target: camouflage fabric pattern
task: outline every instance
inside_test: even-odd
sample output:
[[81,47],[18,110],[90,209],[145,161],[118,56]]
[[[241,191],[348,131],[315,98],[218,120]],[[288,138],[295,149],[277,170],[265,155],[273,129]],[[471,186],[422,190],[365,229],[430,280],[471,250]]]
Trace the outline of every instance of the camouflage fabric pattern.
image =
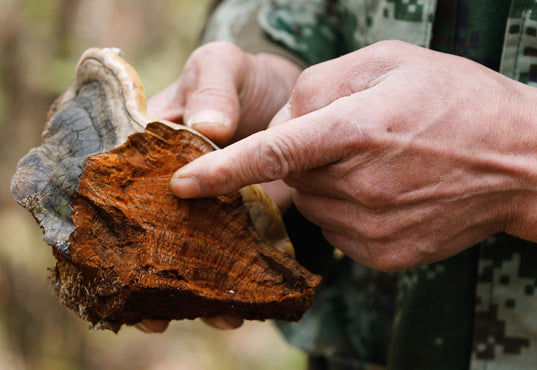
[[428,46],[430,41],[433,21],[436,4],[436,0],[396,0],[370,1],[340,0],[335,4],[342,20],[341,24],[347,52],[355,50],[381,40],[392,39],[397,39],[421,46]]
[[502,41],[504,37],[510,6],[509,1],[486,0],[459,0],[455,1],[439,1],[436,19],[433,26],[433,37],[429,48],[440,51],[465,57],[495,70],[499,69],[502,50]]
[[263,6],[258,16],[260,25],[271,37],[297,53],[309,63],[313,64],[321,62],[343,53],[340,36],[337,24],[337,20],[334,16],[329,5],[324,0],[297,0],[293,1],[273,0]]
[[532,0],[513,0],[511,12],[507,26],[500,71],[502,74],[532,86],[537,86],[537,3]]
[[202,43],[216,40],[237,43],[237,37],[244,25],[257,17],[260,6],[265,2],[262,0],[251,0],[247,1],[241,0],[227,0],[217,5],[219,5],[212,13],[210,24],[206,27],[202,36]]
[[535,264],[537,260],[537,249],[535,244],[502,234],[490,238],[481,244],[476,295],[475,325],[472,358],[472,369],[488,370],[505,369],[528,369],[537,367],[537,270]]
[[477,257],[477,250],[473,248],[452,258],[422,267],[398,273],[397,306],[388,362],[388,369],[432,369],[443,370],[468,368],[472,339],[475,286],[474,286]]
[[280,328],[290,343],[304,349],[313,356],[324,357],[336,368],[362,369],[379,368],[385,364],[389,348],[389,341],[395,309],[395,292],[398,274],[391,274],[375,271],[356,263],[347,257],[333,259],[324,276],[313,304],[299,323],[279,323]]
[[266,33],[260,26],[259,17],[262,8],[266,6],[267,0],[219,0],[213,2],[208,18],[200,39],[201,44],[213,41],[225,41],[233,43],[239,46],[243,49],[252,53],[263,52],[268,52],[280,55],[294,62],[299,66],[304,67],[310,64],[298,55],[294,50],[284,47],[278,43],[269,40]]
[[261,27],[275,40],[298,53],[311,64],[318,63],[381,40],[398,38],[423,47],[428,45],[431,35],[433,17],[436,4],[436,0],[401,0],[361,1],[343,0],[339,1],[303,0],[294,1],[280,0],[272,0],[264,6],[258,17]]
[[[325,369],[477,369],[481,370],[537,368],[537,245],[502,234],[493,236],[479,245],[447,260],[396,274],[384,274],[366,268],[346,258],[334,260],[327,264],[323,282],[311,308],[300,323],[279,325],[289,341],[314,356],[324,358]],[[537,85],[537,0],[496,1],[492,0],[303,0],[256,0],[257,10],[250,15],[269,38],[263,47],[279,47],[290,52],[305,64],[319,63],[384,39],[397,39],[475,60],[512,78],[531,85]],[[237,20],[219,18],[219,27],[237,28]],[[249,0],[223,1],[223,8],[228,1],[238,8]],[[237,36],[232,42],[243,45],[244,40]]]

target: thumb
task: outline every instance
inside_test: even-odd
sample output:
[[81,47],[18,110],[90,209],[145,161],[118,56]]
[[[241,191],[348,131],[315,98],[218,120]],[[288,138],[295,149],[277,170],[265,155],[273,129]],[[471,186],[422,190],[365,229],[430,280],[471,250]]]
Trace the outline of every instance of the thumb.
[[332,116],[341,109],[330,109],[332,105],[339,105],[335,102],[322,109],[254,134],[223,149],[208,153],[179,169],[172,177],[171,188],[175,195],[182,198],[210,197],[229,193],[249,184],[267,182],[285,178],[292,174],[318,167],[337,161],[345,156],[345,148],[335,141],[342,137],[347,137],[342,133],[337,133],[346,126]]
[[180,83],[180,88],[185,100],[184,123],[205,135],[218,144],[222,144],[229,140],[236,130],[240,114],[240,107],[239,96],[249,64],[247,55],[235,46],[225,42],[214,42],[198,48],[187,61]]

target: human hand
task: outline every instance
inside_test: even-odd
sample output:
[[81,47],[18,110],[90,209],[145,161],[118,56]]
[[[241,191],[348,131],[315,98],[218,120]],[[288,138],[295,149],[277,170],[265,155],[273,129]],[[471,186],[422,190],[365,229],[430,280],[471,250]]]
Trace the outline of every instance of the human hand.
[[[200,132],[219,145],[224,146],[258,131],[266,129],[272,118],[288,100],[293,86],[301,71],[297,65],[277,55],[264,53],[254,55],[246,53],[233,44],[226,42],[213,42],[204,45],[195,50],[185,64],[182,75],[178,80],[148,101],[148,113],[156,117],[175,122],[181,121]],[[268,194],[283,214],[292,203],[290,189],[281,181],[275,181],[270,183],[262,184]]]
[[197,130],[221,146],[245,137],[253,133],[266,128],[272,118],[287,101],[293,86],[300,73],[300,68],[293,63],[277,55],[262,53],[254,55],[246,53],[233,44],[225,42],[213,42],[204,45],[195,50],[185,64],[181,78],[148,101],[148,112],[153,116],[175,122],[182,120],[185,124]]
[[293,199],[301,214],[321,227],[328,241],[359,262],[381,270],[398,270],[410,268],[447,258],[500,231],[537,242],[535,193],[537,133],[535,121],[536,90],[503,76],[469,60],[428,50],[397,41],[382,42],[306,70],[299,79],[287,107],[288,122],[253,135],[222,150],[208,154],[180,169],[174,176],[170,188],[181,198],[213,196],[230,192],[247,184],[283,179],[294,188]]

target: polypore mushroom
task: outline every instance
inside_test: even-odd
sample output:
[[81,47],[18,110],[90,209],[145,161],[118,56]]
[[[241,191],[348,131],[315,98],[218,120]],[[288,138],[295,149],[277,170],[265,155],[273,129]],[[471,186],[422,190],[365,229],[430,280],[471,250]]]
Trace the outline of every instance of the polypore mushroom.
[[44,231],[43,240],[52,246],[57,262],[52,271],[51,280],[61,301],[93,324],[117,331],[122,324],[134,324],[143,319],[189,319],[230,314],[246,319],[265,319],[298,320],[309,306],[320,277],[311,273],[296,262],[278,210],[259,185],[249,186],[228,195],[213,198],[182,200],[175,198],[168,187],[173,172],[193,159],[218,148],[204,136],[182,125],[157,120],[145,113],[146,99],[142,84],[135,71],[120,57],[115,49],[94,49],[85,52],[79,62],[73,84],[51,107],[41,146],[32,150],[19,162],[12,184],[12,191],[17,201],[31,213]]

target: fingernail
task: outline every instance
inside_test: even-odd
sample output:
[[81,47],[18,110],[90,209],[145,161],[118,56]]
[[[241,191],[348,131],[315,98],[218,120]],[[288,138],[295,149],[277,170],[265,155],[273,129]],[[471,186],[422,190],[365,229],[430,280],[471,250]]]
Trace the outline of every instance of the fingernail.
[[235,329],[239,327],[243,324],[243,320],[237,317],[230,315],[224,315],[215,317],[207,318],[202,318],[203,321],[209,325],[215,328],[224,330]]
[[177,197],[185,199],[191,198],[195,198],[201,195],[201,191],[200,187],[198,183],[195,179],[186,177],[184,178],[172,178],[170,183],[170,187],[172,191]]
[[164,332],[167,328],[169,324],[169,321],[165,320],[154,320],[144,319],[133,326],[137,327],[136,328],[144,332],[149,333],[160,333]]
[[227,117],[221,112],[213,109],[206,109],[196,112],[192,113],[187,120],[186,125],[192,128],[196,129],[196,127],[205,126],[218,126],[224,127],[229,125],[229,121]]

